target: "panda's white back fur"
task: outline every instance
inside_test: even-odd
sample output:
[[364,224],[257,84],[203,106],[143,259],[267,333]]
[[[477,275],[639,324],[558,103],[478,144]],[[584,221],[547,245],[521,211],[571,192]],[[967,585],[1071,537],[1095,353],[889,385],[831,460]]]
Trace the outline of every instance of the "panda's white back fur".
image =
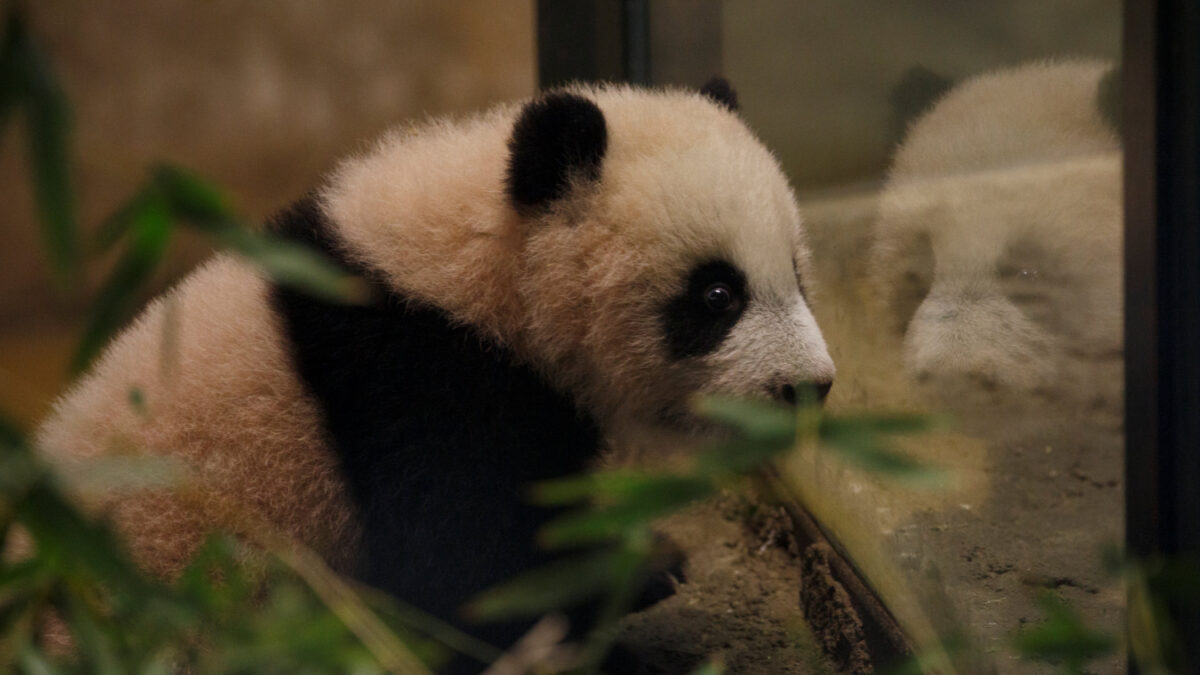
[[[60,462],[82,462],[106,455],[136,453],[164,454],[181,461],[188,479],[179,489],[109,495],[84,495],[122,526],[135,559],[149,571],[168,578],[179,572],[208,532],[218,528],[245,534],[246,516],[265,519],[282,532],[313,547],[344,571],[357,534],[346,490],[319,424],[320,415],[293,370],[278,320],[267,306],[268,282],[242,261],[223,255],[206,263],[152,305],[111,345],[89,374],[58,401],[50,421],[40,428],[37,447]],[[130,398],[137,391],[145,406],[134,406]]]

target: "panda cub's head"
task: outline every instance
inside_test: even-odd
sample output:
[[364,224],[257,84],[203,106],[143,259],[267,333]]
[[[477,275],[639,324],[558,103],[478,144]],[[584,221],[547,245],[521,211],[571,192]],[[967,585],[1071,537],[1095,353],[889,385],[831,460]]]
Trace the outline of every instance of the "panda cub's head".
[[513,343],[607,422],[630,421],[679,427],[692,426],[688,400],[699,394],[722,394],[795,402],[797,386],[814,386],[823,397],[834,377],[834,367],[807,301],[803,283],[809,273],[808,255],[795,198],[776,160],[737,117],[735,96],[723,81],[715,81],[700,92],[643,91],[624,87],[576,88],[549,93],[525,105],[516,116],[508,146],[506,192],[523,231],[516,286],[526,318]]
[[801,384],[827,391],[835,370],[802,288],[810,272],[801,219],[791,190],[776,160],[737,117],[734,93],[720,80],[700,91],[574,86],[462,120],[409,127],[389,135],[365,155],[343,162],[321,194],[321,202],[349,256],[381,274],[400,296],[434,306],[512,353],[611,430],[614,426],[696,428],[689,403],[696,395],[723,394],[789,401]]

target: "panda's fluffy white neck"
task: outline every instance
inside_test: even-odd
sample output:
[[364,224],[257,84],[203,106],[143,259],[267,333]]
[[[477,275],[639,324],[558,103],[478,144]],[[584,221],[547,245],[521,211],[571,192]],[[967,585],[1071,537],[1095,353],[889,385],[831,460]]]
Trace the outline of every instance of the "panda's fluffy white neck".
[[420,125],[391,131],[367,153],[342,162],[320,194],[323,206],[353,258],[378,271],[403,295],[434,304],[464,323],[472,325],[505,344],[519,334],[523,313],[514,283],[522,240],[520,218],[508,203],[505,188],[508,132],[516,109],[506,105],[462,121]]

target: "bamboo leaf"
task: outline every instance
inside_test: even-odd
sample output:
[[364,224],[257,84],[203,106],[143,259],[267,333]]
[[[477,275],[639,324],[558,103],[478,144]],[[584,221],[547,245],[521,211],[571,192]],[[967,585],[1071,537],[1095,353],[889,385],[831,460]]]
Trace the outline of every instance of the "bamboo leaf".
[[898,452],[888,449],[887,444],[890,436],[929,429],[931,422],[917,416],[865,417],[823,418],[820,423],[820,433],[821,447],[839,456],[845,460],[869,471],[904,480],[935,485],[943,483],[946,477],[945,472],[939,468],[926,465]]
[[12,565],[0,571],[0,628],[6,628],[4,619],[9,618],[4,616],[10,608],[27,603],[46,591],[50,578],[44,565],[36,557]]
[[685,482],[693,483],[697,480],[686,477],[626,470],[598,471],[598,472],[538,483],[531,489],[531,501],[540,505],[558,505],[593,500],[603,503],[615,502],[662,489],[673,489],[673,484]]
[[736,429],[748,438],[765,441],[773,441],[790,446],[794,441],[796,430],[796,410],[771,403],[724,397],[704,397],[695,404],[696,411],[707,418],[727,425]]
[[0,414],[0,450],[21,450],[26,448],[25,436],[14,422],[8,419],[2,414]]
[[350,274],[318,251],[307,246],[272,235],[249,230],[232,222],[227,222],[218,226],[210,227],[209,231],[221,245],[239,254],[261,269],[276,282],[320,298],[334,302],[351,303],[365,301],[368,291],[362,280]]
[[1087,662],[1114,652],[1118,645],[1113,636],[1093,630],[1086,626],[1080,614],[1061,598],[1050,592],[1039,594],[1038,603],[1046,617],[1043,622],[1018,634],[1013,641],[1018,652],[1028,659],[1062,664],[1067,672],[1082,673]]
[[[225,609],[250,599],[253,591],[252,586],[236,563],[237,544],[231,537],[222,535],[211,535],[194,555],[175,583],[175,587],[195,604],[209,611]],[[214,583],[215,578],[220,582]]]
[[609,540],[622,536],[648,524],[655,518],[684,507],[713,493],[715,489],[711,482],[704,480],[670,477],[661,481],[651,489],[629,495],[625,501],[612,505],[582,510],[561,517],[546,525],[539,533],[539,542],[549,548],[559,548]]
[[44,471],[27,453],[18,451],[0,455],[0,494],[9,499],[20,499],[22,495],[33,487],[44,475]]
[[724,665],[719,662],[711,661],[693,671],[691,675],[723,675],[726,671]]
[[721,442],[698,454],[696,460],[697,469],[703,474],[742,473],[749,472],[770,460],[792,449],[792,441],[784,442],[781,438],[767,439],[737,438]]
[[525,616],[533,616],[571,605],[608,587],[613,580],[613,570],[617,564],[620,551],[607,549],[579,557],[559,561],[517,577],[510,581],[481,593],[466,608],[467,615],[476,620],[493,620]]
[[97,228],[92,244],[92,251],[97,254],[104,254],[113,248],[116,244],[129,235],[141,213],[148,208],[152,208],[152,202],[160,198],[153,186],[144,186],[132,197],[127,200],[111,214],[103,220]]
[[86,367],[120,326],[131,317],[136,306],[136,300],[141,289],[162,260],[172,231],[166,206],[161,199],[147,199],[138,212],[131,214],[132,222],[130,244],[93,302],[93,310],[72,363],[72,372],[79,373]]
[[29,103],[27,118],[29,126],[29,152],[35,183],[35,195],[44,239],[54,270],[64,285],[73,282],[78,275],[79,265],[79,246],[74,199],[68,162],[68,148],[69,116],[66,104],[57,95],[47,94],[47,98],[35,99]]
[[237,253],[256,265],[277,282],[328,300],[339,302],[359,302],[366,298],[365,285],[317,250],[273,235],[248,228],[234,218],[225,198],[215,187],[194,174],[174,166],[160,165],[153,171],[153,183],[166,201],[171,215],[193,229],[213,237],[220,245]]
[[168,487],[179,484],[187,475],[184,464],[173,457],[139,454],[135,455],[102,456],[90,458],[85,461],[62,467],[58,473],[73,489],[81,494],[114,494],[124,491],[134,491]]
[[25,94],[23,83],[20,77],[20,67],[18,50],[23,21],[16,7],[11,7],[5,17],[3,35],[0,39],[0,138],[2,138],[7,122]]
[[826,416],[821,419],[819,428],[821,436],[851,432],[890,435],[902,435],[928,432],[946,426],[943,420],[937,416],[918,414],[896,413],[892,414],[880,414],[841,416],[836,417]]
[[29,531],[36,544],[40,559],[60,571],[83,570],[111,584],[116,584],[123,588],[139,590],[144,588],[144,583],[129,560],[122,554],[115,537],[107,527],[85,520],[52,486],[42,483],[31,490],[17,506],[18,521]]
[[47,58],[30,33],[21,15],[15,11],[9,14],[7,66],[9,85],[21,93],[24,104],[28,129],[29,158],[34,180],[34,191],[42,233],[56,277],[64,286],[75,280],[79,269],[79,239],[69,165],[69,137],[71,124],[69,106]]
[[111,624],[106,626],[103,618],[93,616],[92,610],[76,593],[66,592],[64,596],[65,619],[71,629],[79,649],[90,671],[102,675],[121,675],[128,670],[121,664],[118,647],[111,631]]
[[217,188],[196,175],[181,168],[169,165],[159,165],[152,170],[152,182],[168,202],[169,208],[175,218],[193,221],[200,227],[209,222],[216,224],[233,218],[232,212],[226,199]]
[[33,647],[30,646],[22,650],[19,660],[21,667],[21,671],[29,675],[59,675],[63,671],[49,661]]

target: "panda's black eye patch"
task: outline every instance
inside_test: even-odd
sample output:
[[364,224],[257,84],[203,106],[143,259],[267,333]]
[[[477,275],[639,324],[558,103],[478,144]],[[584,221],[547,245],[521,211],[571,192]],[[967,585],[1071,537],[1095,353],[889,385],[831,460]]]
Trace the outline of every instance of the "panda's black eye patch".
[[744,273],[723,259],[702,263],[691,270],[685,280],[685,287],[664,305],[661,315],[661,322],[669,355],[675,360],[706,355],[716,350],[725,339],[744,311],[748,299]]

